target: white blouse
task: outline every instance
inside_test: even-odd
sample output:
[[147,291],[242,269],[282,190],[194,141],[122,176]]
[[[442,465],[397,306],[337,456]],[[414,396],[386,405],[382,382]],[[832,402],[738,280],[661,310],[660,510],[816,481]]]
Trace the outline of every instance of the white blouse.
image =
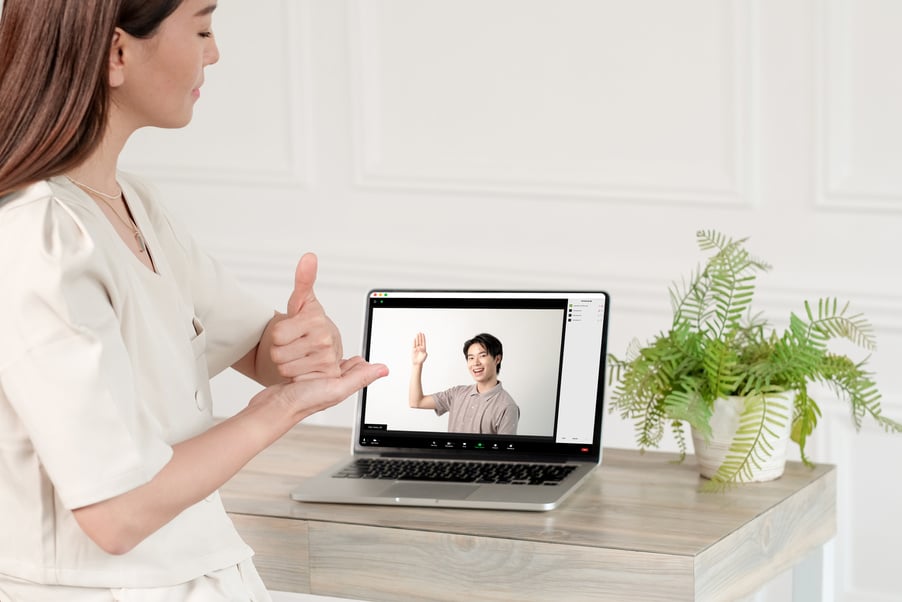
[[0,574],[40,583],[100,587],[156,587],[183,583],[247,559],[253,554],[234,529],[217,493],[189,508],[125,555],[108,555],[82,532],[70,510],[113,497],[148,482],[171,459],[172,445],[202,432],[213,424],[209,378],[231,365],[256,345],[274,310],[252,298],[210,257],[199,249],[188,232],[174,223],[146,185],[121,172],[119,182],[157,270],[153,273],[132,254],[95,202],[63,177],[41,182],[0,201],[0,559]]

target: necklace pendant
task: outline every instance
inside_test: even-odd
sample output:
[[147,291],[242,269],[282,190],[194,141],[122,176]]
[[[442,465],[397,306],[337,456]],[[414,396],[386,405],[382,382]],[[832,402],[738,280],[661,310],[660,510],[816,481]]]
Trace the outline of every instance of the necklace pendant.
[[145,240],[139,230],[134,233],[139,252],[142,253],[146,253],[146,247]]

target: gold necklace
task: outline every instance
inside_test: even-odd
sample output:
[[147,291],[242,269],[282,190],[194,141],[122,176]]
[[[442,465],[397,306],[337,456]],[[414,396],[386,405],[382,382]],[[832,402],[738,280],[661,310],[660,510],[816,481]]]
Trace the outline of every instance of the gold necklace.
[[123,199],[123,194],[121,188],[117,195],[109,195],[97,190],[66,175],[65,177],[74,184],[88,192],[95,194],[97,198],[107,205],[113,213],[125,226],[131,230],[135,238],[140,253],[146,253],[146,244],[144,238],[133,219],[125,219],[115,208],[110,201]]
[[99,196],[113,201],[121,199],[122,194],[121,187],[117,194],[111,195],[105,193],[93,188],[66,175],[65,177],[71,182],[82,188]]

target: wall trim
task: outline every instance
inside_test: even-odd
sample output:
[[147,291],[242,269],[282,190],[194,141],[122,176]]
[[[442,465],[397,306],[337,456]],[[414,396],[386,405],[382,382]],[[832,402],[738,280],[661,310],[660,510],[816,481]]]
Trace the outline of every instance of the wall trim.
[[284,115],[285,145],[284,155],[288,157],[288,165],[284,168],[234,168],[223,169],[168,162],[166,156],[152,162],[145,159],[140,162],[122,164],[125,169],[143,174],[155,180],[193,185],[206,182],[268,188],[287,187],[303,190],[309,189],[313,183],[315,170],[314,164],[315,122],[313,111],[312,54],[312,18],[309,0],[279,0],[280,10],[284,18],[273,28],[282,36],[284,67],[281,77],[287,91]]
[[[902,212],[902,190],[895,192],[878,192],[859,189],[852,185],[843,184],[842,174],[848,171],[849,165],[832,157],[838,150],[851,148],[848,120],[851,102],[848,96],[852,90],[847,73],[850,68],[847,60],[851,53],[846,32],[851,20],[847,14],[851,3],[847,0],[827,0],[817,4],[816,12],[815,57],[816,90],[814,112],[815,116],[815,142],[816,168],[814,178],[814,190],[815,206],[823,210],[883,212],[896,213]],[[869,180],[880,179],[878,175]]]
[[[464,262],[447,263],[388,259],[371,255],[364,257],[328,254],[320,256],[329,267],[319,271],[318,279],[319,286],[341,291],[364,293],[375,285],[402,287],[427,286],[494,288],[530,288],[541,282],[544,289],[584,288],[587,283],[598,283],[612,294],[612,311],[670,317],[668,287],[673,279],[628,275],[608,270],[594,271],[542,270],[468,264]],[[238,250],[220,247],[211,249],[212,253],[231,269],[244,282],[270,287],[284,288],[297,262],[296,252]],[[828,294],[850,301],[854,311],[863,313],[883,335],[902,335],[902,295],[889,293],[875,285],[869,287],[858,282],[855,288],[839,287]],[[777,283],[760,289],[756,295],[756,308],[778,320],[791,311],[801,313],[803,299],[816,300],[818,296],[827,294],[798,286]],[[802,282],[805,275],[786,274],[787,282]]]
[[374,77],[368,77],[366,62],[379,62],[378,45],[367,44],[367,9],[372,10],[373,3],[362,0],[351,0],[349,6],[349,39],[351,62],[352,111],[355,185],[360,189],[378,191],[429,191],[445,193],[473,193],[521,197],[525,195],[592,201],[641,201],[657,205],[711,205],[732,207],[754,207],[758,201],[758,157],[759,153],[758,122],[759,91],[757,57],[760,51],[757,3],[746,0],[728,0],[730,18],[727,24],[732,42],[727,49],[732,57],[733,77],[728,93],[732,101],[733,161],[731,167],[733,180],[726,185],[679,187],[647,183],[642,185],[598,182],[587,184],[561,180],[488,178],[466,173],[440,177],[413,173],[393,174],[379,169],[378,150],[381,127],[368,117],[367,107],[378,106],[377,95],[372,92]]

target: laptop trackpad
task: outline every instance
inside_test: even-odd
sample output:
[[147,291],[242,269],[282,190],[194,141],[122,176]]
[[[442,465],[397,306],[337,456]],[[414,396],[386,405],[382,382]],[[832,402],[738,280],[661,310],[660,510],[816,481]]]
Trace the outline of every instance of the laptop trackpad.
[[422,483],[399,483],[389,488],[383,495],[399,498],[453,499],[463,499],[467,497],[479,488],[479,486],[460,484]]

